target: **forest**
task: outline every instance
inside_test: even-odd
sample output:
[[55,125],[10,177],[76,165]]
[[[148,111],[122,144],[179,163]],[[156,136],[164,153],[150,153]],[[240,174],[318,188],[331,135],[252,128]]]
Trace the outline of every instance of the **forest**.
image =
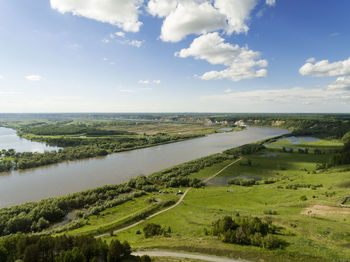
[[149,262],[152,260],[147,256],[140,257],[131,255],[131,248],[128,242],[124,241],[122,244],[119,240],[114,240],[109,244],[99,239],[93,237],[83,236],[66,236],[64,235],[59,237],[45,236],[32,236],[19,234],[0,239],[0,262],[12,262],[16,261],[31,262],[84,262],[93,261],[120,262],[126,260],[130,262]]

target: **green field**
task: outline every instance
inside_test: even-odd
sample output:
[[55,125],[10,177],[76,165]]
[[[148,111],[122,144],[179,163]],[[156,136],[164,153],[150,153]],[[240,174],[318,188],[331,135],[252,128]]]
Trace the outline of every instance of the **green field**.
[[[175,208],[129,230],[120,233],[116,236],[104,238],[109,241],[113,238],[129,241],[134,248],[150,248],[173,249],[244,258],[258,261],[262,258],[271,261],[281,261],[282,257],[286,261],[350,261],[350,223],[350,209],[339,208],[340,204],[349,193],[349,184],[350,178],[349,167],[344,166],[323,171],[316,171],[316,164],[328,159],[327,153],[322,155],[294,153],[283,153],[280,149],[270,148],[260,153],[248,156],[239,163],[233,165],[221,173],[219,177],[252,177],[260,181],[273,177],[278,182],[271,184],[261,184],[247,187],[231,185],[210,186],[191,190],[181,204]],[[282,228],[279,236],[290,244],[283,250],[269,251],[258,247],[244,246],[223,243],[218,238],[205,234],[205,229],[210,232],[211,224],[216,220],[226,215],[234,216],[238,213],[242,216],[257,216],[264,219],[268,219]],[[143,207],[136,202],[134,206],[130,203],[124,204],[113,209],[104,211],[105,216],[93,218],[89,221],[91,225],[79,229],[71,233],[82,233],[99,225],[108,224],[117,213],[120,218],[126,212],[136,210]],[[136,234],[148,223],[156,223],[171,228],[172,232],[170,237],[160,237],[146,238],[141,234]],[[226,161],[195,173],[191,176],[204,179],[227,165],[230,161]],[[317,146],[338,147],[342,144],[337,141],[321,140],[317,142],[303,143],[305,147]],[[311,188],[286,189],[295,184],[304,185],[310,184]],[[248,157],[251,161],[251,166],[245,165]],[[312,188],[312,186],[321,184],[322,187]],[[275,215],[268,215],[269,211],[274,211]],[[272,157],[265,154],[277,154]],[[306,196],[306,200],[301,200],[302,196]],[[290,145],[284,142],[286,146]]]
[[134,217],[143,212],[150,210],[158,210],[156,204],[171,200],[177,201],[178,197],[173,194],[152,193],[142,197],[134,199],[123,204],[106,210],[102,212],[98,215],[90,216],[87,224],[77,229],[69,231],[68,233],[73,235],[80,234],[87,234],[91,235],[96,234],[103,233],[126,225],[132,221]]

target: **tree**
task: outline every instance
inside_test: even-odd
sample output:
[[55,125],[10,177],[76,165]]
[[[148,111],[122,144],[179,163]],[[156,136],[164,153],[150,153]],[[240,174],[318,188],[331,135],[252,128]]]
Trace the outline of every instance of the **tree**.
[[37,244],[34,244],[27,246],[24,253],[23,261],[26,262],[37,262],[40,254],[40,252],[39,248]]
[[122,244],[121,244],[119,240],[112,240],[112,241],[109,247],[107,259],[108,262],[119,262],[122,257],[123,257],[124,253],[124,248]]

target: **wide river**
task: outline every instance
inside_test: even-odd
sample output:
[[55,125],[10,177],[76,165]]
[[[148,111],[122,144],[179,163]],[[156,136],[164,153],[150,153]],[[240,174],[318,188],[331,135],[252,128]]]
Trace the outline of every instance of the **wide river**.
[[[146,175],[159,170],[181,163],[201,157],[220,152],[227,149],[260,140],[285,134],[289,132],[288,130],[273,128],[266,128],[250,127],[242,131],[216,134],[190,140],[114,154],[103,157],[84,160],[66,162],[54,165],[21,171],[15,171],[8,173],[0,173],[0,207],[4,207],[66,194],[88,189],[107,184],[116,184],[125,182],[132,178],[142,174]],[[0,142],[0,151],[2,146]]]

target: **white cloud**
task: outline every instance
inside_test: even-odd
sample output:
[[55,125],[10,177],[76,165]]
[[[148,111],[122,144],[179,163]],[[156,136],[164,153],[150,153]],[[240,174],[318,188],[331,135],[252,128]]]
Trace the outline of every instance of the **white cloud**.
[[134,46],[140,48],[143,44],[144,41],[135,40],[131,40],[127,42],[129,43],[128,44],[132,46]]
[[221,13],[208,2],[199,3],[196,1],[185,1],[179,3],[176,9],[169,14],[165,19],[162,26],[160,38],[164,41],[177,42],[182,40],[186,35],[194,33],[199,34],[205,33],[221,29],[226,27],[226,16]]
[[0,80],[4,79],[3,75],[0,75]]
[[226,93],[230,93],[234,91],[230,88],[226,89],[224,92]]
[[178,2],[178,0],[150,0],[148,4],[148,12],[154,16],[164,17],[170,14],[171,11],[175,10]]
[[270,6],[274,6],[276,4],[276,0],[266,0],[266,4]]
[[125,40],[119,40],[118,42],[122,44],[127,45],[133,46],[139,48],[143,45],[144,41],[135,40],[131,40],[127,39]]
[[335,82],[332,83],[328,85],[328,89],[333,90],[350,90],[350,76],[341,76],[343,77],[338,77]]
[[43,78],[39,75],[29,75],[25,77],[27,80],[34,81],[39,81]]
[[121,37],[125,37],[125,33],[120,31],[121,32],[116,32],[115,35]]
[[108,23],[119,27],[126,31],[134,32],[138,32],[140,27],[143,23],[139,21],[139,9],[143,3],[143,0],[74,0],[50,0],[51,8],[52,8],[63,14],[66,13],[71,13],[74,15],[81,16],[92,19],[102,22]]
[[251,12],[256,5],[256,0],[233,0],[229,1],[225,0],[215,0],[215,7],[219,9],[219,11],[225,15],[227,19],[228,23],[227,30],[228,34],[234,33],[244,33],[248,32],[249,28],[246,23],[249,18]]
[[205,80],[218,79],[229,79],[233,81],[239,81],[245,79],[258,78],[267,76],[267,69],[255,69],[258,67],[266,67],[269,63],[265,60],[259,60],[261,53],[250,50],[246,47],[240,47],[237,45],[233,45],[224,42],[225,40],[216,32],[203,35],[195,39],[188,49],[183,49],[179,52],[175,53],[176,56],[183,58],[191,56],[195,57],[195,59],[200,59],[205,60],[214,65],[223,65],[228,67],[224,70],[220,71],[211,71],[206,73],[201,76],[201,79]]
[[109,35],[110,39],[113,39],[117,37],[121,37],[124,38],[125,37],[125,33],[121,31],[117,31],[119,32],[112,33]]
[[318,62],[314,64],[313,62],[309,62],[303,65],[299,70],[300,74],[302,75],[306,75],[319,77],[340,76],[350,75],[350,58],[347,59],[347,60],[330,63],[329,62],[328,60],[323,60]]
[[151,0],[148,4],[148,12],[155,16],[165,17],[162,27],[160,37],[163,41],[176,42],[180,41],[190,34],[202,34],[219,30],[225,30],[228,34],[237,33],[246,33],[249,29],[247,24],[246,24],[249,19],[250,13],[256,5],[257,0],[214,0]]
[[317,60],[313,57],[310,58],[305,61],[308,63],[313,63]]
[[350,56],[347,60],[330,63],[328,60],[323,60],[318,62],[313,58],[308,59],[306,64],[303,65],[299,70],[300,74],[318,77],[334,77],[334,76],[338,77],[336,80],[328,85],[328,90],[337,90],[350,91]]
[[147,85],[152,83],[155,84],[160,84],[161,82],[161,80],[152,80],[154,81],[146,80],[139,80],[139,82],[137,83]]
[[125,37],[125,33],[123,32],[117,32],[109,34],[109,39],[107,38],[105,38],[101,41],[104,43],[110,43],[111,41],[115,41],[115,40],[114,40],[116,37],[125,38],[121,40],[122,39],[117,40],[116,41],[117,42],[121,44],[128,45],[140,48],[143,45],[144,41],[137,40],[133,40],[127,39]]

